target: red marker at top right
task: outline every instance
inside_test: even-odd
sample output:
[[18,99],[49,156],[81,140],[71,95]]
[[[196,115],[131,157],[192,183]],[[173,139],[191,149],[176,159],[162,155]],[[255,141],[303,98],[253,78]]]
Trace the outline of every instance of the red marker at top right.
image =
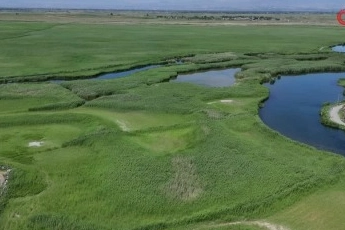
[[337,19],[339,23],[340,24],[344,26],[345,26],[345,22],[342,17],[344,14],[345,16],[345,9],[340,10],[337,14]]

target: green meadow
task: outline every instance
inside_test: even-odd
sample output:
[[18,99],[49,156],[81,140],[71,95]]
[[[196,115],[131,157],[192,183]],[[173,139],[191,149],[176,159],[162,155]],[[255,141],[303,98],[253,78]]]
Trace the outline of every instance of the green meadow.
[[[49,229],[60,230],[122,229],[126,230],[177,229],[257,230],[270,229],[267,224],[283,226],[291,230],[336,230],[345,229],[343,221],[345,194],[345,157],[293,141],[268,128],[259,118],[258,111],[263,102],[269,95],[268,89],[261,85],[264,81],[273,83],[281,74],[299,74],[313,72],[334,72],[345,71],[345,55],[332,52],[330,46],[344,42],[345,30],[340,26],[274,25],[192,25],[85,23],[61,23],[42,21],[17,21],[0,20],[0,111],[0,175],[4,175],[9,181],[0,187],[0,230]],[[236,74],[236,83],[229,87],[214,88],[185,83],[168,82],[180,73],[237,67],[243,69]],[[89,80],[85,79],[105,72],[126,70],[150,64],[161,64],[157,68],[135,73],[127,77],[109,80]],[[69,79],[63,82],[49,82],[48,79]],[[29,146],[34,142],[39,142],[42,146]],[[175,59],[181,59],[183,64],[176,64]],[[233,100],[226,103],[220,100]]]

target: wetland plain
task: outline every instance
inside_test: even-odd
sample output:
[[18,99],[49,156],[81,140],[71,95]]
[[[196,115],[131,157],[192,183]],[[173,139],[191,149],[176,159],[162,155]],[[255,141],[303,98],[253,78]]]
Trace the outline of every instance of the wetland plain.
[[[0,11],[0,156],[1,176],[6,170],[8,183],[0,185],[0,229],[14,230],[33,229],[212,229],[251,230],[280,228],[294,230],[344,229],[343,221],[345,192],[345,158],[333,148],[316,148],[275,129],[264,119],[275,120],[282,115],[274,115],[268,111],[286,110],[304,114],[300,106],[307,107],[315,126],[317,122],[323,130],[319,113],[323,102],[335,102],[343,90],[336,80],[345,76],[345,54],[331,51],[333,46],[344,43],[345,30],[333,21],[334,14],[307,13],[260,15],[235,14],[181,13],[184,17],[171,13],[153,12],[68,11],[48,12],[44,11],[18,12]],[[237,69],[231,73],[225,73],[233,81],[224,87],[206,87],[202,85],[172,81],[180,76],[195,72],[220,71],[225,69]],[[128,76],[98,81],[89,78],[106,73],[118,73],[152,65],[156,67],[132,72]],[[308,123],[293,117],[277,120],[289,128],[300,122],[299,128]],[[317,98],[317,102],[302,103],[304,94]],[[340,137],[335,145],[342,143],[345,132],[332,130]],[[29,143],[44,143],[39,147],[29,147]],[[320,92],[328,87],[332,94]],[[293,98],[298,98],[301,104],[293,103]],[[61,80],[54,83],[49,80]]]

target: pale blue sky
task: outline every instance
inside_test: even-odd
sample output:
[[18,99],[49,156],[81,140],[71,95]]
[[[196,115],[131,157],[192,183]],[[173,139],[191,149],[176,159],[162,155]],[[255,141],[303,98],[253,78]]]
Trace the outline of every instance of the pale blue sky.
[[337,10],[345,8],[345,0],[290,0],[286,1],[278,0],[81,0],[77,1],[65,0],[0,0],[0,7],[20,7],[43,8],[85,8],[108,9],[140,9],[163,10],[273,10],[277,9],[294,10]]

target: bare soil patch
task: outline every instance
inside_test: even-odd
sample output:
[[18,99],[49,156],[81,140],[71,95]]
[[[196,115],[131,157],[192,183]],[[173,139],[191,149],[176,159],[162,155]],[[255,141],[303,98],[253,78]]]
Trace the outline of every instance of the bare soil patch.
[[28,147],[39,147],[43,146],[44,142],[40,141],[32,141],[34,142],[29,142]]
[[235,100],[228,99],[224,99],[222,100],[210,102],[206,103],[209,104],[214,104],[219,102],[224,103],[233,103],[234,101]]
[[221,103],[232,103],[234,101],[229,99],[227,100],[220,100]]
[[238,221],[240,222],[235,222],[222,224],[216,225],[211,227],[221,227],[225,226],[240,225],[254,225],[260,227],[265,228],[268,230],[290,230],[290,229],[283,226],[279,225],[264,221]]
[[335,106],[331,108],[330,112],[329,116],[330,114],[330,120],[335,123],[342,125],[344,125],[345,127],[345,124],[341,119],[339,115],[340,109],[341,111],[344,106],[345,105],[337,105],[339,106]]
[[0,171],[0,187],[5,183],[6,179],[7,172],[5,171]]
[[130,131],[129,127],[127,126],[125,122],[118,120],[116,120],[116,122],[123,131],[128,132]]

